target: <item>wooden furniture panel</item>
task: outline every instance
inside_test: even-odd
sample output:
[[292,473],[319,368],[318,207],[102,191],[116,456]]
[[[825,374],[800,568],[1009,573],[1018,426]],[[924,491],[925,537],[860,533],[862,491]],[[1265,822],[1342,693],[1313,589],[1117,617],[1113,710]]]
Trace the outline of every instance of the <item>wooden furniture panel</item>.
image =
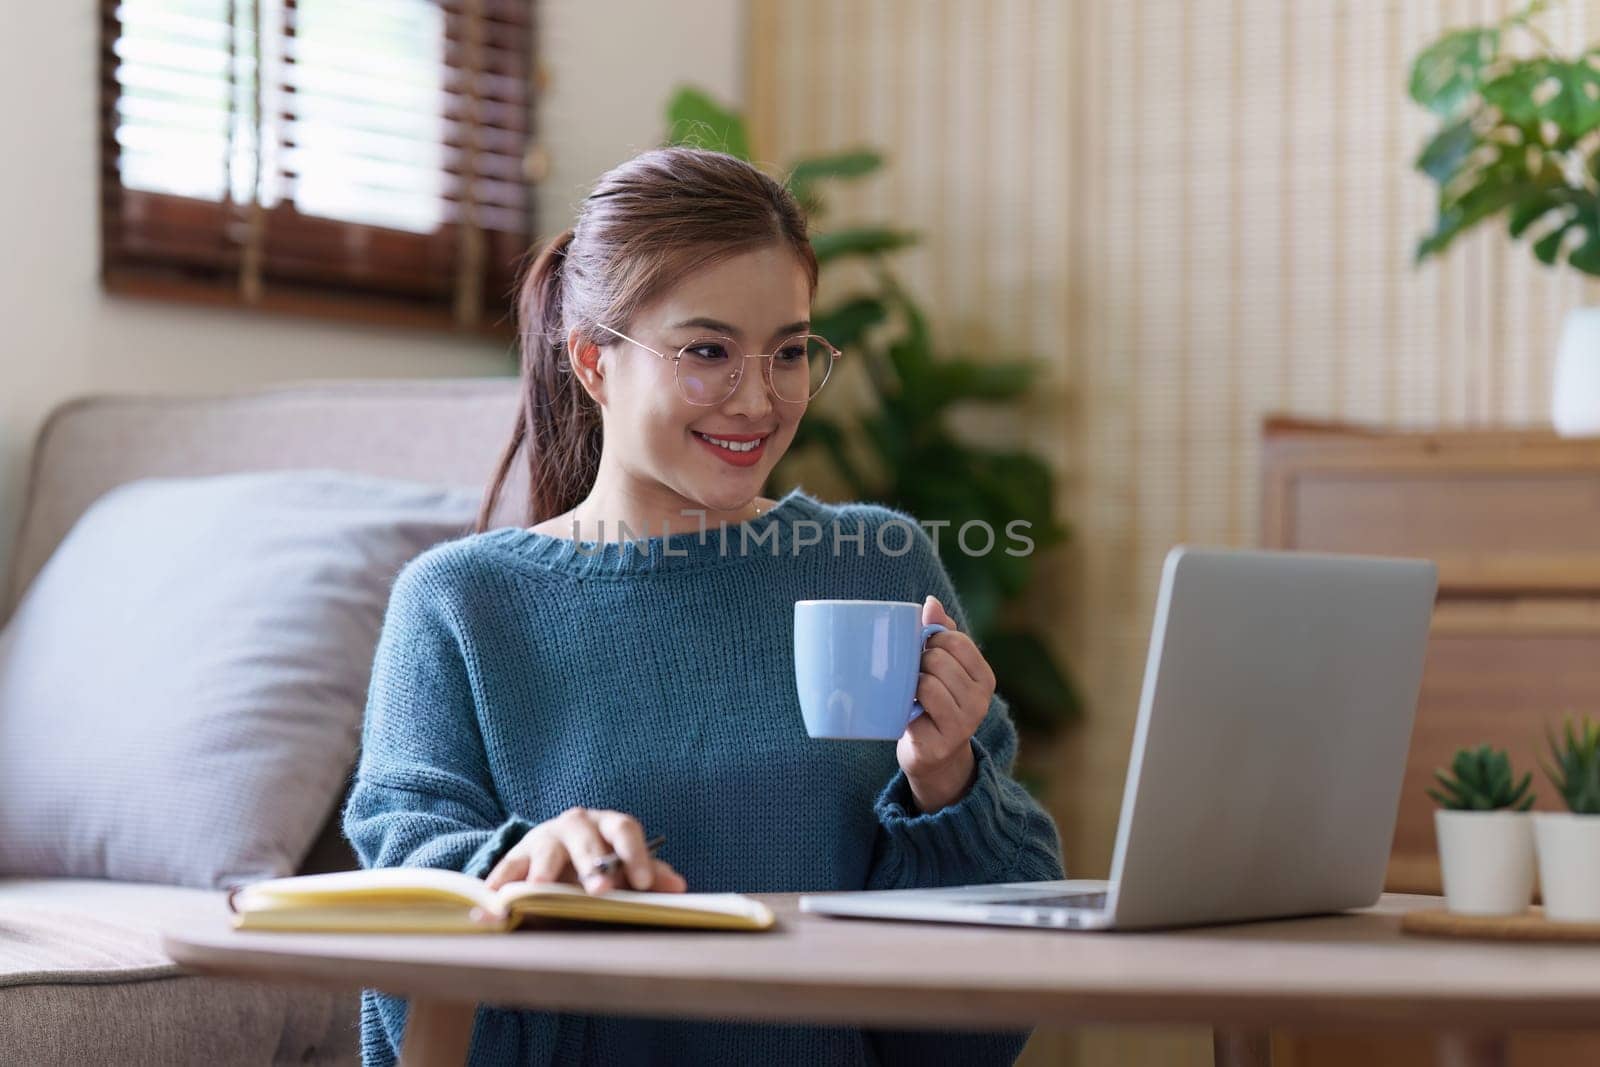
[[1469,556],[1475,554],[1509,554],[1523,558],[1593,552],[1594,530],[1600,527],[1600,471],[1564,470],[1507,472],[1400,469],[1359,474],[1336,472],[1302,476],[1293,487],[1290,536],[1299,541],[1318,541],[1331,549],[1360,553],[1393,552],[1418,556]]
[[1266,547],[1426,557],[1439,563],[1441,600],[1461,595],[1600,597],[1600,439],[1564,439],[1538,432],[1377,433],[1369,430],[1340,434],[1324,423],[1313,430],[1284,420],[1268,420],[1264,433],[1261,543]]
[[[1423,791],[1459,747],[1484,742],[1507,749],[1517,768],[1534,771],[1540,809],[1560,807],[1536,760],[1544,753],[1543,731],[1569,713],[1600,713],[1600,439],[1561,439],[1547,432],[1498,430],[1419,433],[1269,419],[1264,429],[1261,539],[1264,547],[1432,558],[1440,567],[1440,584],[1387,880],[1390,891],[1441,892],[1431,801]],[[1387,1035],[1300,1034],[1279,1035],[1286,1061],[1294,1067],[1360,1063],[1367,1067],[1404,1067],[1435,1062],[1426,1043]],[[1519,1067],[1600,1063],[1600,1036],[1523,1033],[1508,1042],[1509,1062]]]

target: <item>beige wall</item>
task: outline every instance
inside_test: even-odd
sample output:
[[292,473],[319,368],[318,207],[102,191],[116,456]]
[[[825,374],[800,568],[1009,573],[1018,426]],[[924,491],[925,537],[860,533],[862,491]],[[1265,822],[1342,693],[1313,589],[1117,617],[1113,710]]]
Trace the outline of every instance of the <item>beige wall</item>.
[[[980,352],[1036,352],[1050,370],[1020,426],[972,421],[977,433],[1026,439],[1056,466],[1076,538],[1030,606],[1038,618],[1063,620],[1059,645],[1087,690],[1089,719],[1050,761],[1072,871],[1098,876],[1107,872],[1160,559],[1174,542],[1249,544],[1256,538],[1256,428],[1267,411],[1412,424],[1534,423],[1547,419],[1551,355],[1565,310],[1600,298],[1595,286],[1550,272],[1498,232],[1468,239],[1441,264],[1414,269],[1410,250],[1430,220],[1431,186],[1410,168],[1429,120],[1404,94],[1410,57],[1441,28],[1508,11],[1505,0],[992,0],[888,0],[884,2],[751,0],[749,82],[757,152],[770,161],[866,141],[890,150],[891,173],[841,201],[848,213],[923,229],[928,241],[902,263],[948,346]],[[1091,1034],[1069,1046],[1086,1062],[1210,1062],[1203,1044],[1097,1046]],[[1600,38],[1600,3],[1578,1],[1559,9],[1546,25],[1561,42]]]
[[[508,346],[435,334],[134,301],[105,296],[98,286],[96,71],[98,3],[72,2],[9,4],[0,46],[0,323],[0,564],[10,557],[32,439],[48,410],[69,396],[106,391],[195,392],[316,378],[470,376],[514,373],[516,364]],[[600,171],[660,138],[660,106],[672,86],[690,77],[733,99],[742,86],[742,17],[738,0],[696,0],[631,9],[628,34],[616,34],[615,7],[576,0],[551,0],[539,6],[543,51],[553,81],[537,117],[551,152],[552,173],[539,198],[544,227],[564,226],[572,204]]]

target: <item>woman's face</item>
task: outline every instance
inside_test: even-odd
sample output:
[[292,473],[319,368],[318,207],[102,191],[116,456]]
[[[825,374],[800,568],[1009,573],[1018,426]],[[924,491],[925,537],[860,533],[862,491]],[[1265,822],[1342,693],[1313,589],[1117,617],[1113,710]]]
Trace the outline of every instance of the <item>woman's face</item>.
[[[674,363],[619,339],[601,348],[602,384],[597,396],[604,410],[604,448],[633,483],[657,483],[693,506],[715,511],[737,511],[758,495],[771,470],[787,450],[807,403],[778,400],[767,383],[765,359],[748,360],[735,392],[721,403],[708,406],[692,404],[676,386]],[[785,246],[777,244],[717,261],[686,276],[666,294],[640,310],[629,324],[611,324],[633,339],[671,357],[690,342],[718,335],[732,338],[744,353],[773,353],[780,341],[810,329],[810,287],[798,257]],[[713,439],[735,443],[743,451],[731,449]]]

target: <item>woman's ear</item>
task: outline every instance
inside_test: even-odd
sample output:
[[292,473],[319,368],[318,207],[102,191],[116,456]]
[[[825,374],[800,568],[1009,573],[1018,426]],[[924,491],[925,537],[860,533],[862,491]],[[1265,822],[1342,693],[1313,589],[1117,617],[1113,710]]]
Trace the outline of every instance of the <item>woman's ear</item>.
[[605,398],[605,371],[600,361],[601,352],[599,346],[584,337],[580,329],[574,328],[569,334],[567,341],[569,360],[580,383],[595,402],[603,406]]

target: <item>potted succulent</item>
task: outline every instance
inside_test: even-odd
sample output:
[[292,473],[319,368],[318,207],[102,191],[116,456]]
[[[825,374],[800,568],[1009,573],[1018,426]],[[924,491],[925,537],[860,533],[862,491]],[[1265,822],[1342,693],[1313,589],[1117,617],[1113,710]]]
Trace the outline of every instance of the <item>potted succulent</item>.
[[1563,812],[1542,812],[1535,814],[1535,834],[1545,916],[1553,921],[1600,922],[1600,725],[1586,717],[1577,728],[1569,718],[1561,739],[1548,735],[1554,765],[1545,764],[1545,772],[1570,810]]
[[1447,908],[1455,913],[1481,915],[1514,915],[1526,911],[1531,902],[1535,866],[1533,838],[1527,813],[1534,801],[1531,771],[1515,782],[1507,753],[1485,745],[1456,752],[1449,776],[1442,770],[1434,771],[1439,788],[1427,792],[1440,805],[1435,822]]

